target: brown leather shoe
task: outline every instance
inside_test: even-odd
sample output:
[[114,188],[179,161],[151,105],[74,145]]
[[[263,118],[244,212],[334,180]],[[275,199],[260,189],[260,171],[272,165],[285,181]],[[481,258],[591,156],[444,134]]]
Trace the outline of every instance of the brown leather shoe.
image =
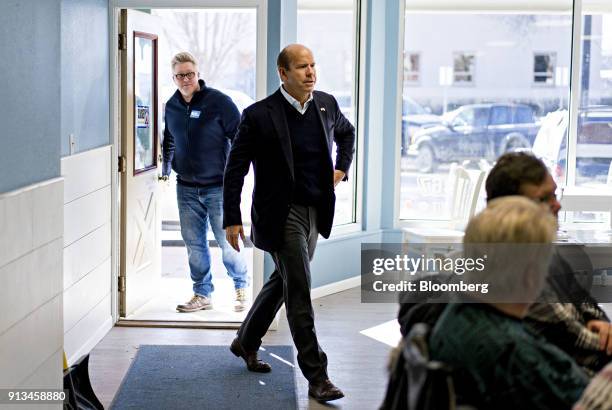
[[244,349],[238,340],[238,338],[235,338],[230,346],[230,350],[235,356],[240,357],[245,361],[248,370],[253,372],[266,373],[271,371],[271,367],[269,364],[258,359],[257,355],[257,351],[253,352],[248,352],[244,350]]
[[319,402],[325,402],[339,399],[344,397],[343,392],[338,388],[328,379],[318,383],[310,383],[309,386],[308,394],[312,397]]

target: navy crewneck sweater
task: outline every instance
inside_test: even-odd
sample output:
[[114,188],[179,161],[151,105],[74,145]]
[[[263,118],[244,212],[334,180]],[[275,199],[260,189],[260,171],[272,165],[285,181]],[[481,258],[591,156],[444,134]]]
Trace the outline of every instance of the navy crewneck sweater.
[[301,114],[287,101],[283,98],[286,116],[292,147],[294,165],[295,185],[293,203],[306,206],[317,205],[323,196],[325,186],[333,181],[333,174],[329,174],[329,161],[326,157],[328,155],[323,129],[313,102],[310,103],[305,113]]

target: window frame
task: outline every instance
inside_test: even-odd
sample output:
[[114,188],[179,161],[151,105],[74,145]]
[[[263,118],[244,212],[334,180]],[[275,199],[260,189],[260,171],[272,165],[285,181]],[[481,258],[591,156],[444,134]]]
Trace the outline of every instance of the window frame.
[[[363,231],[363,183],[364,179],[363,160],[364,138],[361,137],[365,129],[365,104],[362,103],[365,97],[366,85],[364,72],[366,64],[365,53],[367,17],[364,11],[365,3],[361,0],[353,0],[353,44],[355,48],[353,64],[355,68],[352,92],[354,96],[355,126],[356,137],[354,158],[349,173],[353,173],[353,176],[349,175],[349,179],[346,183],[353,183],[353,201],[352,201],[354,216],[351,222],[333,225],[332,231],[328,239],[320,238],[321,242],[340,240],[349,235]],[[296,8],[296,19],[300,9]]]
[[[606,0],[573,0],[573,8],[567,8],[562,4],[542,3],[539,11],[553,14],[570,12],[572,21],[571,57],[569,67],[569,102],[568,109],[569,113],[567,147],[567,165],[563,196],[568,199],[573,197],[573,191],[576,186],[575,182],[576,174],[576,157],[581,86],[583,27],[584,14],[612,14],[612,5]],[[403,11],[398,37],[400,45],[399,50],[400,54],[404,49],[405,25],[405,13],[443,13],[448,12],[467,13],[474,12],[508,13],[524,11],[518,9],[519,4],[509,1],[492,4],[483,0],[479,2],[467,4],[446,0],[435,4],[427,0],[402,0],[400,6]],[[406,227],[447,227],[448,221],[423,218],[419,219],[400,219],[400,178],[397,178],[395,197],[394,211],[395,229]],[[396,162],[396,176],[401,175],[400,161],[399,156],[401,140],[401,126],[396,136],[396,151],[398,158]],[[553,72],[553,87],[565,87],[557,82],[556,72]],[[596,202],[609,197],[604,195],[593,195],[592,200]],[[401,124],[401,97],[398,101],[399,112],[397,122]],[[403,59],[399,59],[398,73],[403,73]],[[398,75],[398,89],[403,90],[402,77]],[[559,62],[556,58],[555,69],[559,66]],[[536,87],[549,87],[550,85],[537,85]],[[533,83],[534,69],[531,73]]]

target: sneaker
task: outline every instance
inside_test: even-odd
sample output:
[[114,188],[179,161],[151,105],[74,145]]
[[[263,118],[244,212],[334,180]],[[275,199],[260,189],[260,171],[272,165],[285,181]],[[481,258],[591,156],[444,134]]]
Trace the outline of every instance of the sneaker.
[[235,312],[239,312],[244,311],[247,305],[247,296],[246,289],[242,288],[240,288],[235,290],[235,292],[236,298],[235,296],[234,310]]
[[205,310],[212,309],[212,303],[210,298],[208,297],[198,295],[194,295],[191,300],[184,304],[179,304],[176,309],[180,312],[194,312],[200,310]]

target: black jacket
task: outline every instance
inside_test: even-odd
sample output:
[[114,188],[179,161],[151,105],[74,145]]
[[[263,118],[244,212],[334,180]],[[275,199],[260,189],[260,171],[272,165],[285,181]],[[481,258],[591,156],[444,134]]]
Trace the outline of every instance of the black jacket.
[[228,96],[213,88],[207,87],[203,80],[199,80],[200,90],[195,93],[190,103],[186,103],[178,89],[168,101],[165,108],[165,124],[163,144],[163,175],[170,175],[170,167],[177,173],[179,180],[201,186],[221,185],[223,181],[223,175],[230,144],[236,132],[240,118],[240,114],[236,106]]
[[[249,165],[253,163],[254,175],[253,201],[251,211],[251,239],[258,248],[268,251],[277,250],[281,244],[283,228],[292,202],[294,183],[293,153],[283,104],[285,104],[283,95],[278,89],[274,94],[252,105],[244,110],[237,134],[232,145],[225,171],[223,200],[224,208],[224,219],[223,226],[242,225],[242,221],[239,204],[244,178],[249,169]],[[337,144],[335,168],[347,174],[353,157],[355,138],[355,129],[341,112],[334,97],[323,92],[313,91],[313,104],[323,128],[329,153],[328,171],[329,183],[324,194],[325,198],[317,208],[317,217],[318,230],[323,237],[329,237],[333,221],[335,205],[335,197],[333,184],[332,143]]]

